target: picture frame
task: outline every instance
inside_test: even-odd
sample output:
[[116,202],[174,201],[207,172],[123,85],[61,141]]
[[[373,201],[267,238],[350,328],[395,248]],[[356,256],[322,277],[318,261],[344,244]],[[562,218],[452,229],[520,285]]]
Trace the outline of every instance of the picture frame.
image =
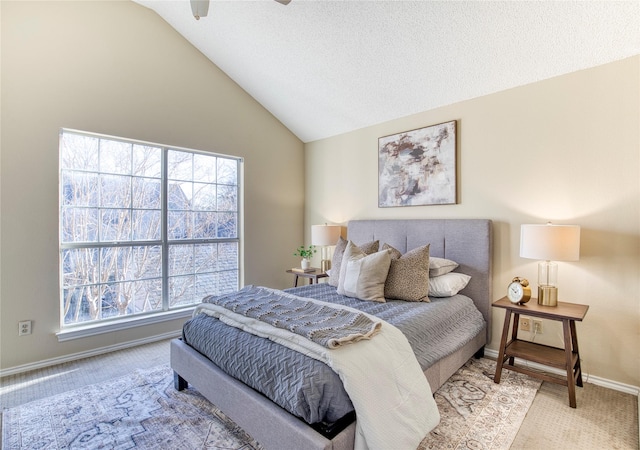
[[390,207],[457,204],[457,120],[446,122],[378,138],[378,167],[379,171],[378,190],[378,207]]

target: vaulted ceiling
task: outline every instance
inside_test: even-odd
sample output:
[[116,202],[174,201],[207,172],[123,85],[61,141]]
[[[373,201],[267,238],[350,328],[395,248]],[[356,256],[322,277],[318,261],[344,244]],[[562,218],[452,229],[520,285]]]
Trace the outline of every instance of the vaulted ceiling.
[[286,6],[272,0],[212,0],[207,17],[195,20],[188,0],[133,0],[142,5],[151,8],[276,117],[305,143],[457,102],[640,54],[640,1],[633,1],[357,1],[293,0]]

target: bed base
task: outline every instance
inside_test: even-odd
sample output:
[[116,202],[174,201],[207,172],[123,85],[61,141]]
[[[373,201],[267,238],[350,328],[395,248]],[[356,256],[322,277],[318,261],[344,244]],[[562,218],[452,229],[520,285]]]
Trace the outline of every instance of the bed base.
[[[273,449],[292,450],[353,450],[355,434],[355,421],[330,440],[320,434],[302,420],[292,415],[256,391],[226,374],[207,358],[180,340],[175,338],[171,343],[171,366],[176,374],[176,384],[182,388],[186,387],[187,382],[262,445],[267,450]],[[179,374],[188,374],[186,379]]]
[[[174,382],[176,390],[182,390],[190,384],[263,446],[267,450],[352,450],[354,445],[355,431],[355,421],[330,440],[318,432],[309,425],[277,405],[258,392],[226,374],[207,358],[179,339],[173,339],[171,343],[171,366],[174,371]],[[444,358],[425,371],[425,375],[434,392],[462,366],[472,357],[482,353],[485,343],[485,333],[481,332],[475,339],[454,353]]]

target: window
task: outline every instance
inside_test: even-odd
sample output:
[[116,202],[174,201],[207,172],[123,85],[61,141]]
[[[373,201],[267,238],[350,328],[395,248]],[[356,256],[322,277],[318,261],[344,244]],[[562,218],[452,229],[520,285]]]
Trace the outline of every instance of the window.
[[199,152],[63,129],[61,133],[59,153],[60,177],[60,218],[61,328],[66,329],[173,311],[198,304],[205,295],[232,292],[239,286],[240,158]]

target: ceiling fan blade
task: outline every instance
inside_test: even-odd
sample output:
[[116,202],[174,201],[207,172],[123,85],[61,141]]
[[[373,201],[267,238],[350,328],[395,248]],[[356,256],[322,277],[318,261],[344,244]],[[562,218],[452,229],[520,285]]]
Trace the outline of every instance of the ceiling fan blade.
[[209,0],[190,0],[192,12],[197,21],[202,17],[206,17],[208,13],[209,7]]
[[[190,3],[193,14],[197,21],[202,17],[206,17],[208,13],[210,2],[210,0],[190,0]],[[288,5],[292,0],[274,0],[283,5]]]

